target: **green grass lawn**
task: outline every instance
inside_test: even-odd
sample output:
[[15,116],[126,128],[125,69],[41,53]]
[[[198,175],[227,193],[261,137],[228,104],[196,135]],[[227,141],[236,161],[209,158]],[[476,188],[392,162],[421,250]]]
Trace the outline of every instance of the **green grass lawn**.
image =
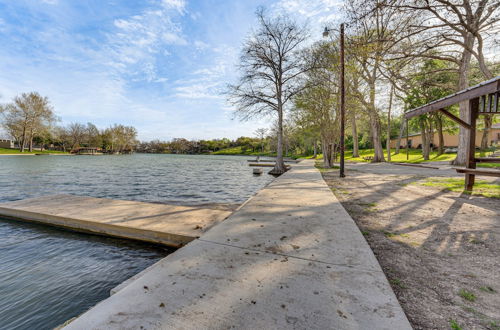
[[[326,168],[323,166],[323,162],[319,160],[318,159],[315,163],[315,167],[321,172],[328,172],[336,169],[340,169],[340,167],[335,165],[331,168]],[[312,158],[311,156],[310,158]]]
[[[421,149],[410,149],[408,153],[408,160],[407,158],[406,149],[401,149],[399,154],[395,154],[395,149],[391,149],[391,162],[415,163],[419,163],[426,162],[423,157]],[[365,160],[363,157],[374,156],[374,150],[372,149],[359,150],[360,157],[352,157],[352,151],[346,151],[346,161],[369,162],[369,160]],[[443,154],[438,156],[437,152],[431,152],[429,161],[451,161],[456,158],[456,154]],[[387,161],[387,150],[384,150],[384,156]]]
[[[424,160],[421,149],[410,149],[408,153],[408,158],[407,160],[406,149],[401,149],[399,154],[395,155],[395,149],[391,149],[391,162],[406,163],[412,163],[416,164],[420,163],[438,161],[447,161],[449,162],[454,160],[457,154],[445,154],[439,155],[436,151],[430,152],[430,160]],[[345,156],[345,161],[360,162],[370,162],[370,160],[365,160],[364,157],[374,157],[374,149],[364,149],[359,151],[359,157],[352,157],[352,151],[346,151]],[[496,163],[477,163],[477,167],[498,168],[500,164]],[[476,157],[486,157],[491,153],[481,151],[476,153]],[[384,148],[384,156],[387,161],[387,150]],[[322,159],[322,154],[319,154],[317,159]],[[307,159],[312,158],[312,156],[308,156]]]
[[[240,146],[237,147],[227,148],[217,151],[211,153],[209,154],[216,155],[244,155],[255,156],[272,157],[276,157],[276,153],[274,152],[267,152],[253,151],[250,149],[243,150]],[[298,158],[298,156],[294,155],[284,155],[285,158]]]
[[[415,183],[423,186],[427,186],[436,187],[449,191],[471,193],[464,190],[465,179],[451,178],[428,178],[424,181]],[[491,183],[487,181],[483,180],[476,180],[473,188],[472,195],[481,195],[487,197],[500,198],[500,184]]]
[[23,153],[20,152],[19,149],[12,149],[4,148],[0,148],[0,154],[68,154],[68,152],[56,151],[51,150],[37,151],[30,152],[26,151]]

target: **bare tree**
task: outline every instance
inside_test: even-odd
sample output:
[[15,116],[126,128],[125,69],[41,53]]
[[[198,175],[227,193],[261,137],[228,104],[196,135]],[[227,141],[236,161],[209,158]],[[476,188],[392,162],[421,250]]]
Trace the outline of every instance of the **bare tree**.
[[23,152],[28,144],[31,152],[33,148],[33,139],[35,135],[43,131],[56,119],[51,106],[47,97],[43,97],[35,91],[29,93],[24,93],[14,98],[13,102],[6,105],[3,108],[5,118],[3,124],[4,127],[18,143],[21,152]]
[[268,17],[263,9],[258,9],[257,14],[259,26],[244,43],[240,61],[240,69],[241,75],[237,84],[229,86],[229,100],[238,108],[237,113],[242,119],[248,119],[252,117],[267,115],[272,113],[277,115],[278,130],[277,135],[277,157],[275,167],[269,173],[277,175],[284,173],[286,169],[283,159],[283,124],[284,114],[288,104],[300,90],[301,86],[298,81],[307,69],[303,57],[299,55],[303,44],[308,35],[305,27],[298,24],[286,16]]
[[85,125],[78,123],[71,123],[67,128],[67,132],[69,140],[71,146],[71,150],[73,150],[82,145],[83,142],[86,136],[86,129]]

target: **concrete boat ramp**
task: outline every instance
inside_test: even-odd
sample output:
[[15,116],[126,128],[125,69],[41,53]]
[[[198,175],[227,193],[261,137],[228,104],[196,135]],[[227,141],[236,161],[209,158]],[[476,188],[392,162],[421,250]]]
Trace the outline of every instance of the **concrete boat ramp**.
[[75,230],[138,240],[176,247],[181,247],[201,235],[215,224],[227,218],[232,212],[228,210],[205,207],[171,205],[86,197],[69,195],[50,195],[43,197],[28,199],[0,204],[0,216],[4,216],[68,228]]
[[63,329],[412,329],[375,257],[354,222],[324,182],[313,161],[303,161],[259,192],[225,220],[178,250],[112,290],[112,295],[75,319],[65,325]]

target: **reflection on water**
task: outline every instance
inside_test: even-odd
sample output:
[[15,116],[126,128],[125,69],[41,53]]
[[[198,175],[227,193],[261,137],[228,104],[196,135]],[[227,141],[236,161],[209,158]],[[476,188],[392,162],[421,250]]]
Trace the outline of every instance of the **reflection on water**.
[[124,240],[84,234],[56,229],[52,227],[0,219],[0,329],[51,329],[69,319],[82,313],[110,295],[109,290],[173,251],[166,248]]
[[[164,248],[123,240],[70,232],[45,226],[0,219],[0,329],[50,329],[85,311],[109,295],[109,290],[171,252]],[[253,176],[245,157],[216,156],[142,155],[138,154],[123,156],[0,156],[0,202],[10,201],[50,194],[63,193],[88,196],[163,203],[171,201],[188,204],[219,203],[241,203],[272,180],[271,175]]]

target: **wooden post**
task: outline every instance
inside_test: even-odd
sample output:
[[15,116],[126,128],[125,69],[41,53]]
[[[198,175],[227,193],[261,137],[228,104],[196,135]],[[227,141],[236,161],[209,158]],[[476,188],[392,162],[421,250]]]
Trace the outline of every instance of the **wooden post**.
[[[475,169],[476,167],[475,159],[476,135],[476,121],[478,116],[479,108],[479,98],[475,98],[470,100],[469,101],[469,113],[467,122],[470,126],[469,131],[469,137],[467,145],[467,151],[466,168],[471,169]],[[468,191],[472,191],[475,179],[475,175],[467,173],[465,176],[465,189]]]

